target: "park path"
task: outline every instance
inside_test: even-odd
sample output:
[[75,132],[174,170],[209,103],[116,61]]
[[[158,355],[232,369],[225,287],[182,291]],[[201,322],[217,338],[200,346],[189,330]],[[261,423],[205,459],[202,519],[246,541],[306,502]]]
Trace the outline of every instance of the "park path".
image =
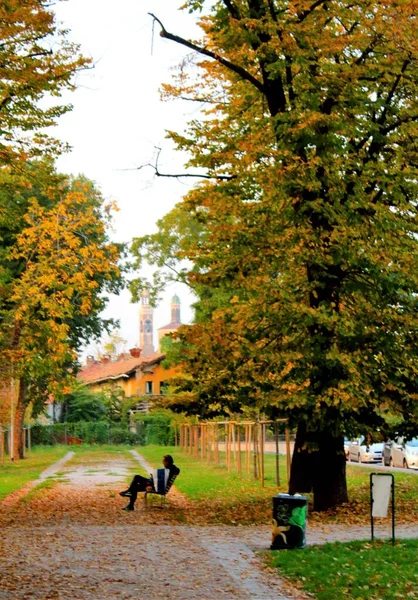
[[[190,525],[186,518],[181,522],[188,509],[186,500],[174,488],[170,495],[170,505],[163,510],[151,509],[145,511],[140,498],[137,503],[139,509],[129,514],[121,510],[126,502],[117,494],[125,485],[138,463],[149,472],[150,466],[133,450],[131,459],[122,454],[84,464],[68,455],[47,472],[50,477],[57,473],[58,478],[52,489],[46,489],[33,494],[33,485],[26,500],[21,494],[12,495],[0,503],[0,600],[130,600],[148,597],[187,600],[302,600],[309,597],[278,578],[276,572],[265,567],[259,553],[269,549],[271,535],[269,526],[208,526]],[[370,527],[366,525],[353,527],[344,526],[308,527],[307,543],[370,538]],[[399,537],[418,537],[418,526],[405,526],[397,530]],[[380,536],[389,537],[387,526],[380,531]],[[46,473],[39,480],[45,481]]]
[[[68,455],[41,477],[41,482],[59,472],[58,478],[52,489],[45,489],[33,495],[33,485],[28,488],[29,496],[26,500],[22,493],[13,494],[0,503],[0,600],[128,600],[148,597],[188,600],[301,600],[308,597],[277,578],[276,572],[266,568],[249,539],[244,541],[237,527],[206,527],[172,524],[170,518],[171,506],[162,511],[155,509],[144,510],[140,498],[137,503],[139,510],[129,513],[120,510],[126,502],[118,495],[138,462],[149,471],[151,467],[134,451],[131,460],[122,455],[95,463],[81,464]],[[171,502],[182,504],[182,496],[174,489]],[[267,550],[270,539],[269,532],[262,546]]]

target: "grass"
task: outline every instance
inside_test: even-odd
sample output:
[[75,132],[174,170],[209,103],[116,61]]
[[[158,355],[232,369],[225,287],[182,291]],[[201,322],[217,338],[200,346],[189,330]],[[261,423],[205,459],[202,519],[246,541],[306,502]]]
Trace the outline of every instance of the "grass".
[[[244,474],[240,476],[234,471],[228,472],[225,466],[216,466],[184,453],[177,447],[144,446],[136,449],[155,468],[160,467],[163,454],[172,454],[181,471],[180,477],[176,481],[176,487],[193,502],[215,501],[228,507],[236,505],[242,511],[247,512],[247,508],[252,508],[247,515],[255,518],[257,522],[270,522],[271,514],[271,499],[274,494],[287,492],[285,463],[284,456],[281,460],[281,475],[282,485],[278,487],[275,481],[275,456],[266,454],[265,463],[266,478],[264,487],[250,475]],[[308,518],[310,522],[329,523],[363,524],[369,522],[370,510],[370,473],[374,471],[373,466],[359,467],[347,464],[347,483],[349,495],[349,502],[335,510],[324,513],[312,513],[312,496],[308,494],[310,505]],[[394,472],[396,515],[397,523],[418,522],[418,475],[405,471],[405,473]],[[258,517],[254,511],[255,504],[258,504]]]
[[[277,493],[277,487],[272,477],[266,480],[264,489],[260,486],[260,482],[245,473],[241,476],[234,471],[228,472],[225,466],[216,466],[182,453],[178,448],[154,446],[150,445],[138,448],[138,452],[155,468],[162,467],[162,456],[170,453],[181,470],[180,475],[176,481],[176,487],[190,499],[195,501],[216,499],[226,503],[232,502],[239,496],[240,500],[247,500],[265,498],[271,498],[272,494]],[[202,463],[205,467],[202,472]]]
[[302,550],[291,550],[273,551],[267,558],[269,565],[278,568],[278,575],[286,578],[305,591],[311,593],[319,600],[398,600],[402,598],[418,598],[418,572],[416,562],[418,550],[418,540],[402,540],[393,545],[389,542],[380,541],[368,542],[335,543],[309,547]]
[[60,446],[55,446],[51,447],[38,447],[33,449],[24,460],[18,460],[14,462],[9,462],[6,456],[5,465],[0,465],[0,499],[14,491],[19,489],[32,480],[36,480],[45,469],[63,457],[68,451],[68,447]]

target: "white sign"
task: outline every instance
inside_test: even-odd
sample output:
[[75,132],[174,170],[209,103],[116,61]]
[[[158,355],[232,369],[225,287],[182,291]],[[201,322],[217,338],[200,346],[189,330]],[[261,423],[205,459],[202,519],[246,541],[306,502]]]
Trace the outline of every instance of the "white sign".
[[371,474],[372,486],[372,517],[388,517],[388,512],[389,500],[391,495],[392,477],[376,474]]

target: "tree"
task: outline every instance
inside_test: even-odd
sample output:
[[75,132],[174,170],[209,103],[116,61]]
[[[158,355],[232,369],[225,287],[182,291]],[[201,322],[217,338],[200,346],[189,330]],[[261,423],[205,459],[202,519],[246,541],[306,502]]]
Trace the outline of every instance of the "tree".
[[64,395],[65,407],[64,422],[74,423],[106,420],[107,414],[106,398],[102,392],[95,392],[84,385],[77,383],[73,386],[70,394]]
[[[70,109],[69,105],[52,105],[51,99],[60,96],[64,89],[74,89],[74,77],[78,70],[88,67],[90,61],[79,54],[79,46],[66,41],[67,32],[57,27],[50,2],[43,0],[1,0],[0,12],[0,166],[41,153],[49,155],[62,149],[62,145],[45,135],[45,128],[55,124],[58,117]],[[48,103],[39,101],[46,97],[50,99]]]
[[[184,198],[180,210],[201,226],[201,236],[179,231],[175,245],[162,243],[158,266],[162,267],[164,255],[193,263],[185,276],[199,297],[200,323],[181,332],[185,345],[184,365],[199,378],[187,380],[193,400],[207,406],[218,399],[219,408],[249,403],[273,414],[284,414],[297,429],[289,491],[314,492],[314,509],[323,510],[347,501],[343,434],[387,425],[386,413],[398,414],[400,430],[417,433],[417,265],[417,85],[418,75],[417,2],[381,1],[334,1],[218,0],[199,21],[205,35],[199,44],[170,33],[159,20],[162,36],[193,50],[199,72],[189,77],[183,64],[174,85],[164,86],[164,94],[202,102],[203,118],[192,121],[186,134],[169,133],[180,149],[190,152],[189,166],[206,169],[207,178]],[[158,234],[140,242],[135,249],[140,260],[159,242]],[[205,8],[209,2],[191,0],[184,5],[192,12]]]
[[1,285],[0,306],[1,332],[0,339],[0,351],[3,364],[9,365],[13,376],[19,383],[19,394],[16,409],[16,423],[21,430],[25,409],[32,401],[35,412],[42,410],[45,399],[52,393],[56,398],[69,389],[69,384],[77,369],[77,352],[82,344],[100,336],[103,328],[112,326],[112,322],[104,320],[100,316],[107,302],[106,292],[118,292],[122,284],[122,274],[119,262],[123,252],[121,246],[110,242],[109,235],[112,206],[104,204],[101,194],[85,177],[69,178],[56,174],[51,163],[34,163],[26,166],[27,173],[3,170],[2,177],[6,184],[0,197],[2,228],[7,244],[3,247],[0,264]]

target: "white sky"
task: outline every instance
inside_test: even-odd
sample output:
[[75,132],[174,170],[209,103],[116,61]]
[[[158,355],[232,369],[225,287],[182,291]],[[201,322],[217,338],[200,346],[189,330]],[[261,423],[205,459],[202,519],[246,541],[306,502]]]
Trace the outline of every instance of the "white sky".
[[[163,148],[160,163],[162,172],[184,172],[183,164],[186,156],[175,153],[165,137],[165,130],[172,129],[181,132],[187,120],[193,116],[194,107],[183,102],[160,102],[159,89],[161,83],[170,81],[170,71],[188,51],[180,46],[160,37],[157,22],[153,30],[153,21],[147,12],[152,12],[163,22],[166,29],[184,37],[199,37],[199,31],[195,24],[195,17],[177,9],[179,0],[68,0],[57,3],[55,10],[58,20],[71,31],[70,38],[81,45],[83,54],[93,57],[95,68],[79,75],[77,80],[78,90],[63,98],[74,105],[73,111],[62,117],[53,135],[68,142],[72,147],[72,152],[60,158],[57,165],[60,171],[77,175],[81,172],[97,183],[106,198],[116,199],[120,209],[115,219],[114,240],[129,242],[132,238],[156,231],[155,223],[177,203],[192,183],[186,180],[155,178],[152,169],[139,171],[134,169],[152,158],[155,145]],[[119,319],[121,335],[128,341],[128,348],[139,343],[138,305],[131,304],[130,293],[126,290],[118,297],[112,297],[104,316]],[[175,292],[181,298],[181,319],[186,323],[192,320],[190,305],[192,298],[186,287],[177,285],[169,288],[154,314],[155,328],[160,327],[170,321],[170,300]]]

